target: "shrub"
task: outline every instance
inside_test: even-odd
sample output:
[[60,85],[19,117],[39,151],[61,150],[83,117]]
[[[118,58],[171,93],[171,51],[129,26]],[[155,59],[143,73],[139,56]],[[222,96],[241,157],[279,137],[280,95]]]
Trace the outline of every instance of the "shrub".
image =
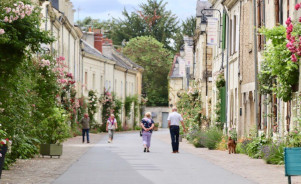
[[247,145],[251,142],[252,142],[252,139],[241,139],[243,140],[239,140],[237,145],[236,148],[236,152],[239,153],[243,154],[247,154],[247,150],[245,149],[247,149]]
[[246,149],[246,153],[252,158],[260,158],[262,157],[261,150],[262,146],[267,145],[271,143],[271,140],[270,139],[266,139],[264,134],[260,137],[258,137],[254,139],[248,144],[247,143]]
[[223,132],[219,128],[215,127],[212,127],[208,129],[205,134],[205,144],[204,142],[205,147],[208,147],[206,148],[213,150],[211,149],[215,149],[217,148],[217,144],[222,140]]
[[262,156],[262,157],[266,162],[268,164],[275,164],[279,165],[284,164],[284,150],[285,144],[281,142],[282,143],[266,145],[262,146],[261,150]]
[[227,142],[228,144],[228,140],[226,136],[224,136],[221,141],[217,144],[217,150],[219,150],[224,151],[228,149]]

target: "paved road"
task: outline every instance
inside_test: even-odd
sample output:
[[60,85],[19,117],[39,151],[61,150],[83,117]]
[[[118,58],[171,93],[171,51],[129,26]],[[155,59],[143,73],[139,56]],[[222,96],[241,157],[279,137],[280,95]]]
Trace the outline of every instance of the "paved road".
[[115,135],[114,143],[108,144],[105,139],[101,140],[96,146],[92,148],[55,181],[54,184],[183,184],[187,183],[192,184],[251,184],[252,182],[240,176],[225,170],[195,155],[186,152],[180,148],[180,154],[172,154],[170,145],[157,138],[161,134],[168,134],[168,130],[163,130],[158,132],[154,132],[152,139],[151,153],[143,153],[142,142],[138,133],[120,133]]

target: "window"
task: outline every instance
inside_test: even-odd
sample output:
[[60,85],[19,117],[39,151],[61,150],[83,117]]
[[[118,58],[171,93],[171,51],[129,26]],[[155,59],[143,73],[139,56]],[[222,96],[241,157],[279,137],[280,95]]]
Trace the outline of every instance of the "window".
[[236,15],[234,15],[233,30],[233,45],[234,49],[233,47],[233,52],[234,54],[237,50],[236,39],[237,41],[236,34],[237,36],[236,29],[237,25],[235,24],[237,24]]
[[[274,0],[275,8],[275,20],[276,24],[283,24],[283,0]],[[261,2],[263,0],[259,1]]]
[[121,81],[120,89],[121,99],[123,96],[123,82]]
[[88,85],[88,72],[85,72],[85,89],[87,89]]
[[93,74],[92,83],[92,89],[95,90],[95,74]]
[[[264,26],[264,20],[265,22],[264,18],[263,13],[264,15],[264,10],[262,0],[258,0],[257,5],[257,22],[258,28],[260,28]],[[264,48],[264,36],[259,34],[258,35],[258,49],[260,50]]]
[[105,84],[105,91],[109,90],[108,89],[108,81],[106,79]]
[[233,43],[232,45],[232,31],[233,33],[232,28],[232,18],[230,21],[230,41],[229,39],[230,43],[230,53],[232,56],[232,49],[233,51],[232,47]]
[[100,90],[101,93],[101,95],[104,90],[103,87],[103,76],[101,76],[100,84],[100,88],[101,92]]

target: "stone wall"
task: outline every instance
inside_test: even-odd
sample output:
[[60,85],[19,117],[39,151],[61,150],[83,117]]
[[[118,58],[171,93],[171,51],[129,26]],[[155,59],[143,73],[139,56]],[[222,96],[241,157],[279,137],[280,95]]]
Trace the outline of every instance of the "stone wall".
[[145,110],[145,112],[151,112],[152,114],[152,119],[153,119],[155,123],[159,123],[160,124],[159,127],[161,127],[162,123],[162,113],[165,112],[167,113],[168,111],[168,113],[171,112],[169,108],[170,107],[146,107]]

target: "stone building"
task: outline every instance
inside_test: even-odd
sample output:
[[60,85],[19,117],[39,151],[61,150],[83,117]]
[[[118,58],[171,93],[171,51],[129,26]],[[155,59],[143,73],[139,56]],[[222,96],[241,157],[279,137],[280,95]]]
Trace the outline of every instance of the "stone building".
[[193,43],[193,38],[184,35],[183,40],[184,38],[184,43],[180,50],[180,53],[175,55],[169,74],[168,79],[169,77],[169,107],[171,108],[176,105],[177,102],[179,98],[179,93],[183,92],[184,90],[188,90],[189,86],[193,84],[190,84],[192,77],[193,79],[195,63],[194,64]]
[[[106,91],[112,92],[116,93],[117,97],[124,102],[126,97],[137,95],[139,99],[141,95],[142,77],[143,68],[133,62],[115,49],[111,40],[105,39],[99,30],[89,30],[89,32],[82,32],[79,27],[75,26],[73,21],[74,17],[74,12],[72,3],[68,0],[53,0],[49,1],[46,1],[41,4],[43,15],[45,19],[45,23],[41,25],[41,28],[49,31],[57,39],[54,43],[48,46],[44,46],[45,50],[49,50],[55,57],[61,56],[65,56],[65,63],[68,67],[68,72],[72,73],[76,82],[77,97],[85,96],[87,98],[89,90],[93,90],[97,92],[98,96],[102,95]],[[132,108],[130,117],[125,117],[124,109],[120,112],[122,125],[132,129],[135,121]],[[101,123],[101,107],[95,117],[96,121]]]
[[[268,135],[279,136],[284,136],[297,125],[296,117],[301,115],[295,110],[299,103],[296,99],[287,103],[273,95],[261,95],[258,90],[257,83],[257,72],[260,72],[260,67],[263,57],[264,45],[269,44],[263,36],[257,33],[258,29],[264,26],[268,28],[272,28],[280,24],[285,26],[285,21],[289,16],[294,20],[301,16],[300,11],[296,13],[294,9],[295,4],[301,1],[277,0],[272,1],[264,0],[247,0],[243,1],[233,0],[209,0],[214,17],[219,18],[218,10],[221,14],[220,22],[224,30],[219,30],[220,34],[220,38],[224,47],[213,47],[212,76],[213,81],[212,94],[212,111],[217,101],[217,90],[215,84],[218,74],[223,73],[226,81],[227,107],[227,121],[226,128],[236,128],[239,137],[245,137],[249,136],[251,129],[256,127],[259,132],[264,132]],[[196,35],[198,40],[195,39],[196,69],[195,76],[200,78],[201,72],[198,68],[198,58],[201,58],[200,50],[205,50],[206,46],[198,46],[198,44],[206,39],[200,37],[197,28]],[[198,1],[197,8],[198,12],[201,6]],[[197,24],[201,24],[199,19]],[[215,117],[214,112],[211,117]],[[299,83],[299,92],[300,90],[300,81]]]

